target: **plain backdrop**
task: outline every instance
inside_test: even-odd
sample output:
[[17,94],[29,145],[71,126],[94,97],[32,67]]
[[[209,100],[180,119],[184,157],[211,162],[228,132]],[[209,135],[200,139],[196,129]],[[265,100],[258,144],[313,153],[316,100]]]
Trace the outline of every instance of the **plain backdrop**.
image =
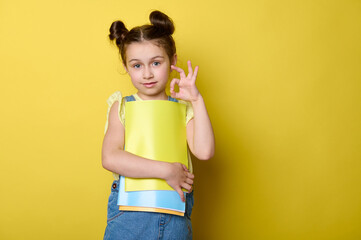
[[106,223],[106,208],[112,180],[112,174],[101,167],[101,148],[107,108],[106,100],[117,89],[125,95],[135,92],[120,62],[117,50],[107,39],[111,23],[119,19],[124,20],[128,28],[147,23],[150,12],[156,9],[163,11],[174,20],[176,29],[174,36],[177,46],[178,66],[185,68],[188,59],[200,67],[197,84],[205,99],[216,136],[216,156],[208,162],[194,161],[195,177],[195,204],[192,216],[194,239],[297,240],[350,240],[361,239],[361,47],[361,2],[357,0],[338,1],[334,0],[275,0],[175,1],[169,0],[147,1],[82,0],[47,1],[43,0],[23,1],[0,0],[0,102],[1,106],[0,129],[0,239],[102,239]]

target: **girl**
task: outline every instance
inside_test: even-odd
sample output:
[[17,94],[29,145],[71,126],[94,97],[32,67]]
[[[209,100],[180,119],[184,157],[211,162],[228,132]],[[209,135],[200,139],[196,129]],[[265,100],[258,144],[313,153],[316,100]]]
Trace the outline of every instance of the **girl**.
[[[129,32],[121,20],[112,23],[109,36],[110,40],[115,41],[121,55],[123,65],[137,91],[135,94],[122,98],[120,92],[113,93],[108,100],[109,108],[105,135],[102,148],[102,165],[106,169],[114,173],[115,179],[112,185],[111,192],[108,203],[108,219],[104,239],[192,239],[192,229],[190,218],[193,202],[192,186],[194,177],[192,173],[191,161],[188,170],[183,164],[157,161],[140,157],[124,150],[124,136],[125,130],[124,125],[125,101],[163,100],[178,101],[187,105],[186,125],[188,148],[199,160],[208,160],[214,155],[214,137],[212,128],[203,99],[195,84],[198,71],[198,65],[194,70],[188,60],[188,75],[180,68],[175,66],[177,61],[176,48],[172,35],[174,31],[173,21],[166,15],[158,11],[153,11],[150,15],[151,24],[133,28]],[[186,211],[184,217],[161,213],[120,211],[117,205],[117,196],[119,188],[119,175],[135,178],[155,178],[164,179],[179,195],[182,201],[186,201]],[[171,97],[166,95],[166,88],[172,69],[180,74],[180,79],[173,79],[170,84]],[[185,200],[182,188],[189,191]],[[174,91],[175,84],[179,86],[179,92]]]

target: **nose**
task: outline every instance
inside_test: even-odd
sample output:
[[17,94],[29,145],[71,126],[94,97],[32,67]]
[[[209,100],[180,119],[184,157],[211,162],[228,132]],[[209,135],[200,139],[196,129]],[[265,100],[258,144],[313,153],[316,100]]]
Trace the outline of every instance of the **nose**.
[[143,73],[143,78],[145,79],[149,79],[153,78],[153,74],[151,68],[149,67],[145,67]]

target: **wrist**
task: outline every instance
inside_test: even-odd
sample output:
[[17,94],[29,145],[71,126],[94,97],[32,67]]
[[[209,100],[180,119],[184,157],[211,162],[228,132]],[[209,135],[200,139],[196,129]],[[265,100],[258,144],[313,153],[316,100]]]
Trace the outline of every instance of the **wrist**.
[[160,178],[166,180],[171,176],[172,170],[172,164],[168,162],[158,162],[161,164],[160,171]]
[[198,95],[190,100],[190,102],[191,102],[193,106],[201,102],[203,102],[203,98],[201,94],[199,92]]

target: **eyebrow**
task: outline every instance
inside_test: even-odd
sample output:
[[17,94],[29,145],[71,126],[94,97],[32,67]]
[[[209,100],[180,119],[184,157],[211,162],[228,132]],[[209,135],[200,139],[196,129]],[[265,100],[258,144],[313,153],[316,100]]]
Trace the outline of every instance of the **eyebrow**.
[[[156,57],[152,57],[151,60],[158,58],[163,58],[164,60],[164,57],[162,56],[154,56]],[[141,61],[138,59],[132,59],[128,61],[129,63],[133,61]]]

